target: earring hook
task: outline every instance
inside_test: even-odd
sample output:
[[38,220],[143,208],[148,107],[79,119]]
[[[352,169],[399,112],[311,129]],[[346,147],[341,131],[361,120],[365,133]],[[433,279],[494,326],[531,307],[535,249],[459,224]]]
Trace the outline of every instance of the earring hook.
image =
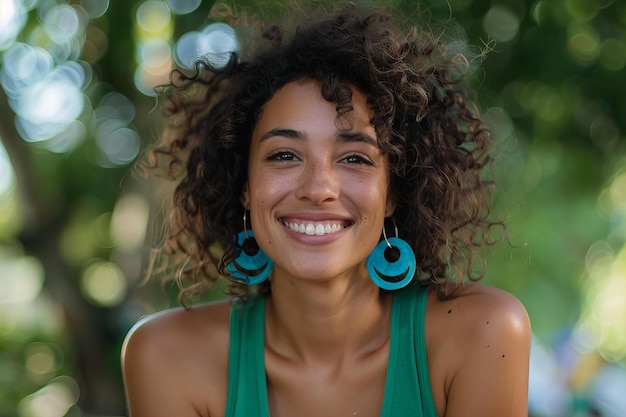
[[247,209],[244,209],[243,222],[243,229],[247,240],[249,237],[247,229]]
[[[383,225],[383,236],[386,243],[389,248],[392,248],[392,246],[388,240],[387,236],[386,235],[386,228],[384,224]],[[394,225],[395,235],[396,238],[398,238],[398,230],[397,225],[394,218],[393,217],[391,218]]]

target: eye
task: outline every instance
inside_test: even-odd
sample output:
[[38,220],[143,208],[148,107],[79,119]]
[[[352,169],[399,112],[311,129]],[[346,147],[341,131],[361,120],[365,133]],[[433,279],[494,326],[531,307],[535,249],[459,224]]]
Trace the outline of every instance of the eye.
[[292,152],[288,150],[279,150],[270,154],[267,158],[268,160],[277,161],[293,161],[298,160],[297,156]]
[[360,154],[351,154],[347,156],[341,160],[349,164],[364,165],[374,165],[374,163],[370,158]]

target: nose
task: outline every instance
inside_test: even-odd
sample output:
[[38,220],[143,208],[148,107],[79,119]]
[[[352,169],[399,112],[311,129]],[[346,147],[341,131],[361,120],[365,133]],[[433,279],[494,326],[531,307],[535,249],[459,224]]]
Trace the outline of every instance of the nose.
[[312,204],[318,205],[328,201],[332,201],[338,199],[340,187],[340,182],[338,174],[332,163],[327,161],[312,161],[306,163],[300,176],[296,190],[296,198],[309,200]]

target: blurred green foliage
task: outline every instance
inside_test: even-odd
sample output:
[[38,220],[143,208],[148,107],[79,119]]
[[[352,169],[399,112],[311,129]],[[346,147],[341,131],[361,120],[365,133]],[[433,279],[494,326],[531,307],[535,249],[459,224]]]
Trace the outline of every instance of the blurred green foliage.
[[[488,250],[487,283],[510,291],[526,304],[536,336],[547,343],[555,332],[579,325],[599,333],[626,331],[626,315],[617,307],[605,314],[614,315],[613,330],[591,325],[606,318],[599,305],[621,294],[601,291],[626,280],[624,264],[618,262],[624,250],[626,206],[625,156],[626,148],[626,3],[612,0],[473,0],[428,1],[398,0],[385,2],[410,21],[430,25],[456,41],[455,47],[470,53],[471,79],[486,117],[492,124],[497,140],[498,159],[493,172],[499,186],[495,194],[495,214],[507,219],[509,243]],[[16,178],[0,198],[0,282],[5,294],[31,294],[21,301],[0,296],[0,416],[39,416],[37,407],[46,407],[46,393],[61,392],[67,406],[60,415],[124,415],[124,405],[119,366],[119,351],[125,333],[141,315],[176,304],[174,287],[161,288],[158,281],[140,285],[150,248],[159,239],[159,219],[167,190],[135,176],[131,165],[104,167],[98,161],[93,130],[72,152],[56,153],[22,139],[13,122],[15,116],[6,93],[0,88],[0,136]],[[157,133],[160,121],[153,100],[135,89],[134,73],[138,64],[135,13],[143,0],[112,1],[104,15],[90,19],[87,33],[103,33],[107,39],[93,42],[99,52],[90,62],[95,77],[83,93],[95,104],[110,92],[120,92],[131,100],[136,110],[132,121],[145,147]],[[146,235],[139,245],[127,248],[111,230],[122,212],[131,217],[125,225],[145,222]],[[211,2],[206,0],[194,13],[175,17],[173,29],[175,38],[205,25]],[[236,8],[269,13],[292,7],[277,1],[237,1]],[[596,346],[608,360],[624,361],[626,342],[604,343],[601,337]],[[16,41],[37,44],[37,37],[32,35],[40,23],[34,8]],[[100,288],[104,277],[118,287]],[[11,278],[27,271],[30,281]],[[143,216],[146,210],[152,214],[148,222]],[[221,296],[219,289],[208,297]],[[125,279],[116,285],[115,276]],[[99,292],[110,298],[93,296]]]

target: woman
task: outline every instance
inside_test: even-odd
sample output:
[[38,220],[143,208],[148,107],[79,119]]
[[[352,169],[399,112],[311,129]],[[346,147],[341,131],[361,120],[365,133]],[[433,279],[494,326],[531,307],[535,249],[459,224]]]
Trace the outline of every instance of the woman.
[[233,56],[227,67],[217,71],[206,63],[195,77],[174,80],[166,109],[172,120],[153,158],[167,156],[171,173],[185,163],[175,193],[166,252],[183,256],[179,269],[183,297],[196,293],[219,278],[215,268],[232,280],[231,300],[166,311],[143,320],[129,333],[123,351],[123,368],[130,416],[134,417],[185,416],[441,416],[451,417],[526,416],[530,328],[524,308],[508,293],[476,284],[474,252],[489,243],[489,230],[500,223],[487,219],[487,185],[480,178],[489,161],[489,133],[461,85],[464,60],[447,54],[444,47],[435,39],[416,31],[406,34],[393,27],[382,10],[363,16],[350,4],[334,17],[315,21],[290,32],[273,27],[264,32],[270,46],[251,57]]

